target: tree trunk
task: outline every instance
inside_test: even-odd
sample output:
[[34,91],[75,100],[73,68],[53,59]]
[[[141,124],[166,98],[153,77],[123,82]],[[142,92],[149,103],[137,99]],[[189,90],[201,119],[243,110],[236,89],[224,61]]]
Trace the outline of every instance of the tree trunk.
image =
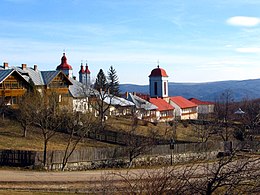
[[45,167],[47,163],[47,146],[48,142],[45,138],[44,143],[44,149],[43,154],[44,152],[43,156],[44,154],[43,158],[43,162]]
[[26,137],[27,135],[27,126],[24,126],[23,129],[23,137]]

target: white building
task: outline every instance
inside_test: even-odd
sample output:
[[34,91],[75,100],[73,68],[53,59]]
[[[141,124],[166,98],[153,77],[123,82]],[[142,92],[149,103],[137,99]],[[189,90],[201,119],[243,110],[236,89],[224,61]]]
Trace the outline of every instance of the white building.
[[150,93],[150,97],[153,98],[160,97],[165,98],[163,97],[168,97],[168,75],[167,75],[165,70],[159,67],[159,64],[158,67],[152,70],[151,74],[149,76],[149,84],[150,90],[149,88]]

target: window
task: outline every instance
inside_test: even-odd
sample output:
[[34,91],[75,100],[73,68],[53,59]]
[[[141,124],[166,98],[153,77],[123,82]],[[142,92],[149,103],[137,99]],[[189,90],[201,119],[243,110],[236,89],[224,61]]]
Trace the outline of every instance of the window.
[[167,93],[167,89],[166,88],[167,84],[168,83],[164,82],[164,95],[168,94]]
[[157,95],[158,95],[158,89],[157,82],[155,82],[154,85],[154,94]]
[[11,98],[11,104],[17,104],[18,103],[17,98],[16,96],[15,96]]

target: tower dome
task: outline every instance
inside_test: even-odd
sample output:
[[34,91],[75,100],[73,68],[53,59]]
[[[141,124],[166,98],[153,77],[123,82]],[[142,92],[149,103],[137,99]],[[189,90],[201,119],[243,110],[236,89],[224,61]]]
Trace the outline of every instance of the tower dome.
[[80,74],[85,74],[85,71],[82,63],[81,62],[81,67],[79,73],[79,74],[82,73]]
[[90,71],[88,65],[86,63],[85,72],[86,74],[90,74]]
[[57,68],[55,69],[60,70],[72,70],[72,66],[67,63],[67,59],[65,55],[65,53],[63,53],[63,55],[61,59],[61,64],[57,66]]
[[168,76],[165,70],[159,67],[159,66],[158,64],[157,68],[156,68],[152,70],[150,75],[148,76],[151,77],[168,77]]
[[65,53],[63,53],[63,55],[61,59],[61,64],[57,66],[56,70],[60,70],[66,75],[71,78],[72,78],[72,66],[67,63],[67,59],[65,55]]
[[159,67],[159,65],[158,64],[157,68],[153,69],[150,74],[149,77],[149,83],[150,93],[150,97],[155,98],[153,97],[158,97],[163,98],[168,97],[168,76],[165,70]]

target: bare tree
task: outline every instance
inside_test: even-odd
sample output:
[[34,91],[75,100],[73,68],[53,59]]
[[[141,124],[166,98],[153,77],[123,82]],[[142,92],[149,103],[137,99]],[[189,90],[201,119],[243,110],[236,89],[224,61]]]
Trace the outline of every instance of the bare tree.
[[132,165],[133,160],[142,154],[144,154],[150,150],[155,145],[155,141],[158,136],[159,136],[158,132],[154,131],[151,129],[149,130],[148,135],[147,137],[139,136],[137,134],[138,120],[133,113],[132,118],[132,122],[131,126],[129,130],[126,134],[125,138],[126,146],[126,150],[128,154],[129,158],[129,167],[133,166]]
[[22,127],[23,131],[23,137],[25,137],[27,136],[28,126],[32,124],[33,122],[33,118],[32,113],[33,115],[33,110],[35,109],[34,104],[34,102],[38,100],[39,98],[37,97],[38,95],[34,93],[28,92],[22,97],[18,104],[18,109],[16,112],[16,118],[18,122],[19,122]]
[[44,93],[40,95],[36,95],[36,100],[32,103],[34,107],[32,109],[32,114],[33,124],[41,129],[42,134],[44,139],[44,147],[43,154],[44,152],[43,161],[44,166],[46,166],[47,160],[47,148],[49,141],[56,133],[59,127],[61,126],[62,122],[62,117],[58,103],[58,98],[57,94],[53,93],[49,94]]
[[214,132],[216,127],[215,128],[215,124],[210,121],[204,120],[196,120],[198,121],[193,121],[191,125],[192,129],[196,136],[198,140],[198,142],[206,143]]
[[241,123],[243,125],[253,133],[257,130],[259,129],[260,121],[260,99],[252,100],[246,99],[242,101],[242,105],[241,106],[243,110],[245,113],[240,116],[239,120]]
[[62,166],[61,170],[64,170],[67,164],[69,158],[72,154],[76,148],[79,142],[80,143],[81,142],[83,138],[85,138],[88,132],[94,129],[99,128],[99,124],[93,114],[89,113],[84,114],[78,113],[73,112],[75,113],[65,111],[65,113],[63,113],[63,122],[62,126],[69,134],[69,136],[63,158],[62,162]]
[[0,100],[0,112],[2,116],[2,120],[6,119],[5,118],[6,111],[8,110],[7,104],[5,96],[5,88],[0,95],[1,95]]
[[135,171],[133,170],[125,172],[120,171],[107,174],[102,183],[105,184],[108,191],[104,192],[105,193],[112,189],[114,193],[124,192],[124,194],[199,194],[203,195],[220,194],[258,194],[260,191],[260,183],[259,158],[254,156],[248,157],[239,157],[234,153],[230,156],[224,157],[212,162],[207,161],[199,163],[177,166],[166,167],[154,169],[141,170]]
[[215,119],[214,123],[215,129],[216,129],[218,134],[222,139],[224,141],[229,141],[230,137],[233,133],[232,131],[232,127],[230,125],[233,113],[232,106],[233,101],[234,103],[233,95],[231,90],[225,90],[227,91],[223,92],[215,103]]
[[119,193],[130,194],[152,194],[156,195],[165,194],[187,194],[188,187],[187,189],[187,183],[185,180],[181,179],[183,172],[177,171],[176,167],[166,167],[134,171],[135,170],[130,170],[126,172],[122,171],[114,171],[110,173],[106,173],[102,178],[101,187],[103,194],[111,194],[112,191],[115,194]]
[[200,164],[193,169],[194,171],[192,175],[185,176],[185,178],[188,182],[188,186],[191,192],[195,194],[203,194],[210,195],[214,193],[219,194],[219,193],[228,194],[244,194],[244,191],[251,189],[253,179],[252,175],[257,176],[252,172],[254,172],[252,168],[256,166],[259,167],[259,159],[247,157],[237,157],[236,153],[232,153],[229,157],[220,157],[217,161],[213,162],[208,162]]

